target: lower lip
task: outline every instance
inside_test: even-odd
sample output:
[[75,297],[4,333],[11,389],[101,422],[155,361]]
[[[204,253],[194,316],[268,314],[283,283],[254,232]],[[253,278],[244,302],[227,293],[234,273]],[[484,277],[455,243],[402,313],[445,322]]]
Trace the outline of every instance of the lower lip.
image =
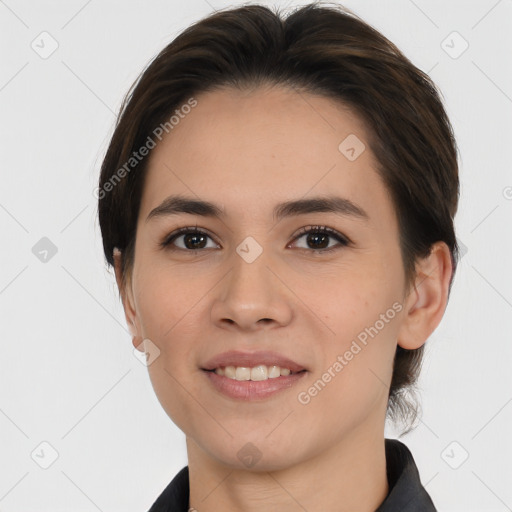
[[216,374],[215,372],[203,370],[209,380],[216,389],[225,395],[231,398],[249,401],[261,400],[269,397],[294,385],[306,375],[306,371],[261,381],[240,381]]

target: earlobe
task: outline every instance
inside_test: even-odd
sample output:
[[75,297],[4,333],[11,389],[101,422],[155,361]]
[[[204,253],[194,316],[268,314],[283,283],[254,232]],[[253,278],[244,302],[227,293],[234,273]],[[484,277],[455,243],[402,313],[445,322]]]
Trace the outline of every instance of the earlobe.
[[134,347],[135,348],[139,351],[141,352],[145,352],[145,349],[142,337],[138,336],[133,336],[132,339],[132,343]]
[[406,299],[404,316],[398,335],[398,345],[405,349],[412,350],[421,347],[440,323],[447,305],[450,279],[453,271],[450,251],[445,242],[437,242],[432,247],[430,254],[416,265],[416,279],[413,287]]

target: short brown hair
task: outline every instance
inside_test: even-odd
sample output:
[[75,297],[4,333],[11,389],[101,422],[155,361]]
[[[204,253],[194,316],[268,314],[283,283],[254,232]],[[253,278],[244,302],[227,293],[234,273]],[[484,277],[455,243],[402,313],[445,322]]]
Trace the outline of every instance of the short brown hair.
[[[123,179],[112,182],[114,175],[146,141],[155,128],[165,122],[173,111],[193,95],[227,86],[241,89],[266,84],[281,85],[330,98],[352,109],[367,126],[370,147],[379,165],[378,171],[391,195],[399,223],[401,252],[407,284],[414,282],[416,258],[427,257],[434,242],[444,241],[450,248],[453,268],[450,290],[458,259],[458,250],[453,221],[457,208],[459,189],[457,150],[452,128],[435,85],[426,74],[413,65],[389,40],[350,11],[340,6],[324,6],[314,3],[297,9],[286,17],[263,6],[253,5],[216,12],[190,26],[161,51],[140,76],[125,97],[115,130],[102,165],[99,186],[98,212],[106,261],[113,266],[113,250],[117,247],[122,253],[122,279],[133,267],[136,227],[148,158],[139,162],[134,171],[123,173]],[[416,419],[417,404],[408,400],[405,393],[412,391],[421,367],[424,345],[414,351],[397,347],[388,401],[388,415],[394,420]]]

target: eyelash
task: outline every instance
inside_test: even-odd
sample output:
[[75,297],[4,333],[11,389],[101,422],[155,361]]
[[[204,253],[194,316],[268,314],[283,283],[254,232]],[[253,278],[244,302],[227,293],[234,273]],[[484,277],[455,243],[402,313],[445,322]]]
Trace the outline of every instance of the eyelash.
[[[338,240],[339,244],[333,247],[322,249],[309,249],[299,248],[302,250],[315,254],[325,254],[341,248],[350,245],[351,241],[346,237],[335,230],[324,226],[308,226],[302,228],[294,238],[294,241],[309,233],[322,234],[326,234]],[[196,227],[186,227],[178,229],[166,237],[159,245],[164,249],[186,251],[184,252],[195,253],[205,250],[205,249],[195,249],[170,248],[170,245],[180,236],[188,234],[197,234],[206,236],[213,239],[207,232],[195,226]]]

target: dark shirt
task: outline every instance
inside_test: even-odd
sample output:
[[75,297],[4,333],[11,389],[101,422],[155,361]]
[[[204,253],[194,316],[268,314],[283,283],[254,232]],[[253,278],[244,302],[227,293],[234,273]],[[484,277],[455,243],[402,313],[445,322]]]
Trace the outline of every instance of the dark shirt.
[[[386,465],[389,490],[388,495],[375,512],[437,512],[433,502],[421,483],[417,467],[410,451],[406,445],[396,439],[385,439]],[[157,499],[148,512],[188,512],[189,494],[189,484],[188,465],[178,473]]]

